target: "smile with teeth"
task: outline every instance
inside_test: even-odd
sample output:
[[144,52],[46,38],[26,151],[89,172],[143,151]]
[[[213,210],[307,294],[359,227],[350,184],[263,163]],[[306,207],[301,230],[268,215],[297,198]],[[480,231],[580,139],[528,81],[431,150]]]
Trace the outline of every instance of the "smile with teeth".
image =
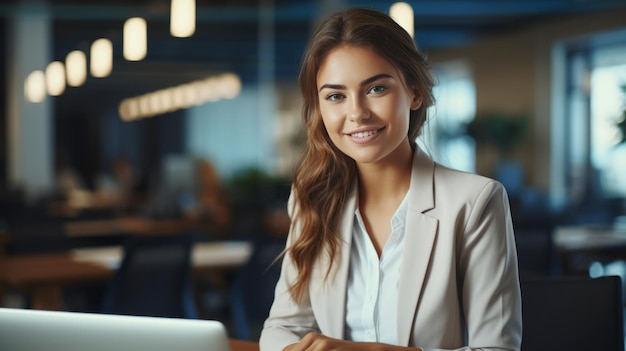
[[356,138],[364,138],[369,137],[376,134],[380,132],[380,129],[376,129],[378,130],[372,130],[363,132],[359,132],[351,134],[350,135],[351,137]]

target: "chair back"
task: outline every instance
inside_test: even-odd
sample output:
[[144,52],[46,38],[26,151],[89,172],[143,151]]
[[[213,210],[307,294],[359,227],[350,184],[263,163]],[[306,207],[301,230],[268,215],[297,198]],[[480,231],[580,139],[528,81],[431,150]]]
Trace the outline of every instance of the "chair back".
[[130,238],[124,246],[124,254],[121,265],[115,275],[104,296],[103,307],[103,313],[115,314],[180,318],[197,318],[197,311],[193,292],[191,255],[194,239],[191,233],[176,235],[154,236],[135,236]]
[[556,257],[557,257],[552,236],[552,228],[548,226],[544,227],[523,227],[515,229],[515,239],[517,252],[519,273],[522,278],[528,275],[536,275],[543,276],[555,274],[557,270]]
[[285,238],[266,237],[255,241],[252,253],[246,264],[239,270],[233,283],[231,295],[231,315],[234,338],[244,340],[258,341],[263,324],[269,313],[274,297],[275,286],[280,274],[281,266],[280,261],[274,262],[285,246]]
[[19,255],[57,253],[64,253],[69,251],[72,247],[72,243],[70,239],[64,231],[62,222],[53,220],[45,221],[21,222],[12,224],[8,229],[8,241],[6,245],[6,251],[7,255]]
[[521,280],[523,323],[522,351],[587,350],[624,351],[623,308],[621,289],[621,279],[615,275],[596,278],[558,276],[560,277],[527,277]]

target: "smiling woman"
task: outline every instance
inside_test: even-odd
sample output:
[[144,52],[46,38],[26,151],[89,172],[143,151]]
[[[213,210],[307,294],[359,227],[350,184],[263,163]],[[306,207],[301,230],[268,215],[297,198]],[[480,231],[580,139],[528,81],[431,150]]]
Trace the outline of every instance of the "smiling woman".
[[304,99],[303,115],[307,133],[307,141],[303,159],[294,176],[289,208],[292,221],[274,302],[260,339],[261,351],[278,350],[290,351],[343,349],[368,350],[400,350],[408,347],[423,350],[519,350],[521,338],[521,301],[514,240],[507,196],[502,185],[491,179],[446,168],[433,161],[415,144],[426,118],[426,111],[434,102],[430,66],[408,33],[384,13],[367,9],[353,9],[331,15],[320,26],[309,43],[300,73],[300,86]]

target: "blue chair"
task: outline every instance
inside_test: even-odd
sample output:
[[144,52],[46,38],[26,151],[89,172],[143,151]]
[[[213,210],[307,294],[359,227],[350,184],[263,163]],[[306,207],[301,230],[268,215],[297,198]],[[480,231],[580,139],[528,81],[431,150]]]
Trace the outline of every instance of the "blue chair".
[[177,235],[155,236],[137,236],[129,238],[124,247],[124,254],[122,262],[111,283],[106,290],[103,301],[103,313],[131,315],[196,319],[198,315],[193,291],[191,254],[195,236],[191,233]]
[[281,261],[274,262],[285,247],[285,238],[264,237],[255,241],[252,253],[248,261],[238,272],[233,282],[231,294],[231,317],[233,338],[254,341],[258,341],[263,324],[268,315],[274,296],[275,286],[280,274]]

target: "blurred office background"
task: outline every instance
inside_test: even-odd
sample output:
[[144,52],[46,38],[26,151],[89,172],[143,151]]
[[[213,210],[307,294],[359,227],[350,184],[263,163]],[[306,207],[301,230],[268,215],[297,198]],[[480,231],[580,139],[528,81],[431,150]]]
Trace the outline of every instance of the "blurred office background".
[[[389,13],[394,1],[326,0],[215,0],[177,1],[192,5],[193,13],[174,29],[173,0],[4,0],[0,5],[0,211],[0,230],[9,237],[5,255],[33,252],[33,239],[20,246],[19,232],[26,222],[56,223],[62,236],[68,222],[122,218],[182,221],[184,230],[192,229],[200,240],[255,240],[286,235],[284,207],[289,188],[289,180],[303,143],[297,75],[303,50],[316,22],[326,13],[352,6],[372,7]],[[604,231],[626,232],[626,2],[622,0],[445,0],[437,1],[407,1],[408,8],[400,8],[419,47],[428,54],[437,76],[437,105],[432,109],[422,142],[436,160],[448,166],[496,178],[507,187],[512,207],[522,271],[534,274],[604,274],[611,270],[623,274],[624,242],[603,250],[562,250],[555,238],[558,228],[597,228]],[[134,226],[106,238],[76,234],[66,243],[70,248],[120,244]],[[203,301],[219,310],[224,296],[205,296]],[[54,245],[46,243],[40,251],[50,251]]]

